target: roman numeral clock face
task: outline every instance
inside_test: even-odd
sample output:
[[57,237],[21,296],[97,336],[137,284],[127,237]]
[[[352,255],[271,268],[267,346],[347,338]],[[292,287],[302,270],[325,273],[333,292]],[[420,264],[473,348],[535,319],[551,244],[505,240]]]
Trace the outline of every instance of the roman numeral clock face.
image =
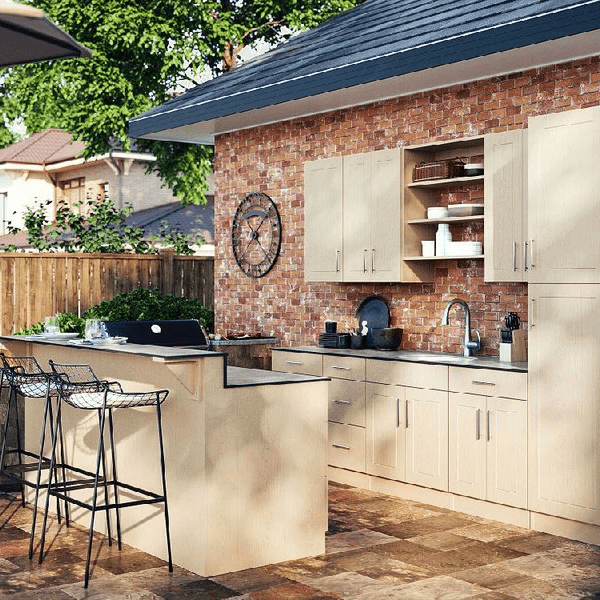
[[273,266],[279,254],[281,245],[281,221],[276,205],[265,193],[249,193],[239,205],[234,216],[232,227],[232,243],[233,251],[236,261],[240,268],[247,276],[258,278],[264,276]]

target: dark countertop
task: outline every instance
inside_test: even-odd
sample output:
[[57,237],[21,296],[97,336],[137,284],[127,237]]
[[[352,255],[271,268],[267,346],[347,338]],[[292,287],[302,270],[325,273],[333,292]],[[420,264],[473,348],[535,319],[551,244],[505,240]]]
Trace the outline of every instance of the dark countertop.
[[[197,359],[221,357],[226,357],[227,353],[187,348],[132,344],[88,344],[79,339],[73,340],[51,339],[38,335],[22,336],[0,336],[0,343],[4,340],[11,342],[36,343],[73,348],[82,348],[102,352],[111,352],[156,358],[166,361],[179,361],[187,359]],[[238,367],[226,366],[224,360],[224,387],[236,387],[298,383],[327,379],[323,377],[319,377]]]
[[314,346],[304,347],[276,347],[272,349],[273,352],[280,351],[311,353],[327,355],[367,358],[372,358],[380,360],[413,362],[451,366],[492,369],[517,372],[528,372],[528,362],[501,362],[498,357],[486,356],[463,357],[462,355],[428,352],[400,350],[396,351],[390,351],[371,349],[363,349],[359,350],[326,348]]

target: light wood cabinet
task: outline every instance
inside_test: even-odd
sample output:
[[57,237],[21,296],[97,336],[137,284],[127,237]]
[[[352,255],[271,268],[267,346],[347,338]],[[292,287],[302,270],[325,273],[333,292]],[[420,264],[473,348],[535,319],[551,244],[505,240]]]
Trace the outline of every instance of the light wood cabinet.
[[[448,392],[443,390],[429,389],[431,382],[440,382],[435,375],[446,374],[443,387],[447,387],[447,367],[436,365],[425,365],[367,360],[367,378],[371,380],[381,379],[383,383],[367,383],[367,420],[366,425],[367,447],[367,473],[406,482],[442,490],[448,490]],[[407,379],[398,378],[390,385],[390,374],[406,374]],[[408,382],[420,386],[396,385]],[[426,375],[427,371],[432,374],[431,380]],[[419,380],[419,374],[425,376]]]
[[529,119],[529,133],[528,214],[530,266],[528,280],[532,283],[600,283],[600,194],[600,106],[533,117]]
[[304,179],[305,249],[305,277],[306,281],[342,281],[342,157],[335,157],[305,163]]
[[305,163],[305,280],[310,281],[346,281],[350,282],[371,281],[377,282],[400,281],[401,232],[400,209],[402,153],[400,149],[392,149],[313,161]]
[[529,286],[529,451],[529,508],[539,512],[593,524],[600,523],[600,285],[565,285],[535,284]]
[[[435,261],[457,258],[462,256],[444,256],[426,257],[422,256],[421,240],[434,240],[437,227],[441,222],[449,224],[453,233],[453,241],[460,241],[461,229],[465,224],[476,227],[483,222],[483,215],[434,219],[427,218],[427,208],[447,205],[449,195],[454,194],[468,198],[478,193],[483,202],[483,189],[477,192],[478,187],[482,188],[484,181],[484,175],[429,180],[413,181],[414,168],[421,163],[457,158],[462,158],[467,162],[482,162],[484,153],[484,137],[474,137],[405,147],[403,161],[404,170],[402,200],[403,245],[402,256],[402,281],[433,281]],[[471,259],[483,259],[483,255],[465,257]]]
[[527,403],[521,400],[483,396],[467,393],[450,392],[449,403],[449,490],[456,493],[525,509],[527,505]]
[[484,281],[527,281],[528,272],[527,217],[527,130],[512,130],[510,131],[486,135],[484,142],[485,164],[485,210],[486,216],[484,228],[486,252],[484,266]]

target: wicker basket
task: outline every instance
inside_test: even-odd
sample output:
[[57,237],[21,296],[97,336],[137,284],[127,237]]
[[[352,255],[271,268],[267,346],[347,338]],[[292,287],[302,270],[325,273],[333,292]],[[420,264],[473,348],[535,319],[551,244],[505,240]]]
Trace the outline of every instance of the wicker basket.
[[414,167],[413,176],[413,182],[419,181],[439,179],[443,179],[462,176],[464,173],[464,162],[460,159],[454,158],[450,159],[430,162],[422,162]]

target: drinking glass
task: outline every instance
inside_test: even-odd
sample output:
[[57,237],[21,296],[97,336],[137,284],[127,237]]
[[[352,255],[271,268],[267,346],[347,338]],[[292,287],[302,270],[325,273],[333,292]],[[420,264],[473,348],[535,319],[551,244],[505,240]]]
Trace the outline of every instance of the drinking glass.
[[85,325],[85,339],[90,340],[98,339],[102,337],[102,332],[100,324],[100,320],[96,319],[87,319]]
[[46,316],[44,323],[44,332],[47,334],[55,334],[61,332],[58,324],[58,320],[56,316]]

